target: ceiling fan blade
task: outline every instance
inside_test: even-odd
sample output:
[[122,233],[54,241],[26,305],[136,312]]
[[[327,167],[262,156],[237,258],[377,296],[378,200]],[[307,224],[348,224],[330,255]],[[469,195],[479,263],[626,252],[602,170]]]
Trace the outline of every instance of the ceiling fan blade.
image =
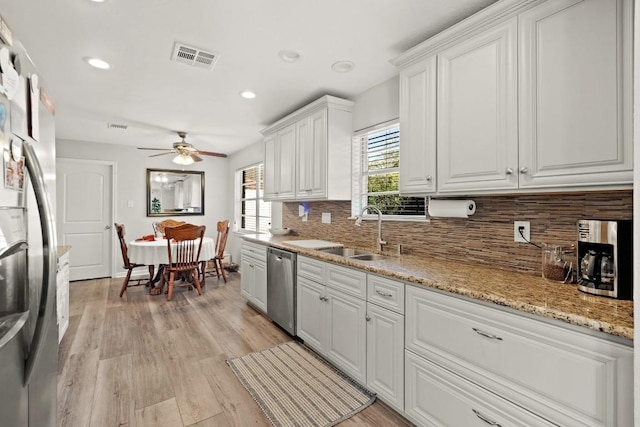
[[190,155],[192,159],[196,162],[199,162],[203,160],[203,159],[194,153],[191,153]]
[[150,148],[142,147],[138,147],[138,149],[143,150],[154,150],[167,151],[171,149],[163,148]]
[[169,152],[162,153],[151,155],[148,157],[153,157],[162,156],[168,154],[174,154],[173,151],[167,151]]
[[198,150],[198,154],[212,156],[220,157],[225,158],[227,157],[227,155],[222,153],[211,152]]

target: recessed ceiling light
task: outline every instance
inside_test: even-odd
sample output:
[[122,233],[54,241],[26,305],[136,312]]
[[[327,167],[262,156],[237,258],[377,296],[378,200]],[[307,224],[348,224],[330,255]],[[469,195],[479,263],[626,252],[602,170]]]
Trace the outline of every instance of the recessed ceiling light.
[[96,68],[101,69],[110,69],[111,65],[107,62],[98,58],[88,57],[84,57],[86,58],[83,58],[88,64]]
[[331,69],[335,72],[339,73],[343,73],[350,72],[355,66],[355,64],[351,61],[339,61],[333,64],[332,63]]
[[241,92],[240,91],[240,96],[246,99],[253,99],[257,96],[256,95],[255,93],[251,91],[246,90]]
[[281,50],[278,54],[278,55],[283,61],[288,62],[296,62],[301,60],[303,55],[299,52],[294,50]]
[[105,2],[108,0],[88,0],[92,2],[99,3]]

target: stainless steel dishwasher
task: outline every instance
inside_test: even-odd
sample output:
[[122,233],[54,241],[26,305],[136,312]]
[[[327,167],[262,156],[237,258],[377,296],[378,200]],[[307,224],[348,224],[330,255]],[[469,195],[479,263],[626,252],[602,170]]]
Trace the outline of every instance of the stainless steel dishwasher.
[[296,254],[291,252],[281,250],[269,247],[267,250],[267,314],[273,321],[294,337],[296,334]]

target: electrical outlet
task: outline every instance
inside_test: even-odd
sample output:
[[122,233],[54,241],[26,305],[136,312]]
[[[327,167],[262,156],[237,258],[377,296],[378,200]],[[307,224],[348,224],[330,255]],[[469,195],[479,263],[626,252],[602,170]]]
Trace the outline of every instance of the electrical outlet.
[[[530,240],[530,221],[514,221],[514,241],[517,242],[528,243]],[[520,231],[521,227],[523,229],[522,236]],[[524,239],[523,237],[524,234]]]

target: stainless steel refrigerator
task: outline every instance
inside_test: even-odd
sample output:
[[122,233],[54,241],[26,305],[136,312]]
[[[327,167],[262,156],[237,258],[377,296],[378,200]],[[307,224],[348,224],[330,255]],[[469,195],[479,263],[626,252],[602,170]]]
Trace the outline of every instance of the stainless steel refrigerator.
[[16,106],[6,93],[0,95],[0,157],[3,161],[3,174],[0,180],[0,425],[41,427],[56,426],[56,379],[58,340],[56,308],[56,241],[52,202],[55,202],[55,143],[53,110],[45,97],[36,96],[31,92],[38,87],[31,85],[42,83],[33,64],[18,40],[14,39],[11,46],[0,44],[0,48],[7,47],[22,81],[20,89],[26,91],[26,102]]

